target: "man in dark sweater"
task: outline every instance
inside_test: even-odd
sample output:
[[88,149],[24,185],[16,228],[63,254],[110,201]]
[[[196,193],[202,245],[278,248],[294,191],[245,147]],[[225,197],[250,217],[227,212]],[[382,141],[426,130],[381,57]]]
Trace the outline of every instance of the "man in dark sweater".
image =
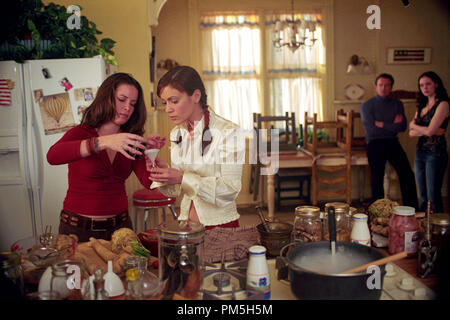
[[386,162],[388,161],[397,172],[400,182],[403,205],[418,208],[418,203],[415,178],[406,154],[398,140],[397,134],[406,130],[407,123],[402,102],[388,97],[392,89],[394,81],[393,77],[389,74],[379,74],[375,81],[375,86],[377,95],[363,103],[361,107],[361,116],[363,125],[366,133],[367,149],[367,156],[372,175],[372,201],[384,198],[384,191],[383,184]]

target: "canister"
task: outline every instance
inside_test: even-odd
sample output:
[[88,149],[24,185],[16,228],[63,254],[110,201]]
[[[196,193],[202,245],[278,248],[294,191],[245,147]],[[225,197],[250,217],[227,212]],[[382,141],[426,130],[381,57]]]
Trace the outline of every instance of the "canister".
[[163,299],[172,299],[175,293],[187,299],[196,299],[200,287],[202,283],[202,274],[204,259],[204,238],[205,228],[201,223],[189,220],[174,220],[176,221],[165,222],[159,225],[158,229],[159,271],[159,276],[163,290]]

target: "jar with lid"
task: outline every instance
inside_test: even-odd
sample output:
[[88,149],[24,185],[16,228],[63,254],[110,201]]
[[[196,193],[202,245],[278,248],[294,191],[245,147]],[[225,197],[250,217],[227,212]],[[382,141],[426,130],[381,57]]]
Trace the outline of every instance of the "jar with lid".
[[249,248],[249,258],[246,276],[246,285],[247,295],[250,297],[258,293],[262,293],[264,296],[264,300],[269,300],[271,295],[270,290],[270,274],[266,258],[266,248],[263,246],[256,245]]
[[82,261],[75,259],[66,259],[55,263],[46,269],[40,280],[38,290],[39,292],[50,291],[56,291],[61,299],[73,300],[90,299],[92,298],[90,279],[85,265]]
[[358,213],[358,212],[357,208],[353,207],[349,207],[349,210],[347,219],[349,223],[349,229],[351,230],[353,229],[353,225],[354,221],[353,219],[354,215]]
[[21,265],[21,258],[19,254],[15,252],[0,252],[0,300],[20,300],[24,298],[24,290],[23,269]]
[[172,299],[175,294],[188,299],[196,299],[202,283],[203,257],[204,251],[204,238],[205,228],[201,223],[188,220],[175,220],[177,221],[165,222],[159,225],[158,230],[159,270],[159,278],[161,282],[163,299]]
[[303,242],[316,242],[322,240],[322,225],[320,217],[320,208],[313,206],[299,206],[295,208],[294,231],[294,241]]
[[413,207],[403,206],[396,206],[393,210],[393,214],[389,223],[389,254],[395,254],[406,251],[408,257],[416,256],[419,239],[419,224],[415,216],[415,210]]
[[371,240],[370,232],[368,226],[368,216],[362,213],[358,213],[353,215],[353,225],[351,235],[351,242],[360,244],[368,246],[370,246]]
[[441,252],[443,247],[449,236],[450,215],[442,213],[437,213],[430,216],[430,220],[432,231],[431,229],[432,242],[436,245],[439,257],[439,252]]
[[351,238],[351,232],[349,218],[349,205],[345,203],[339,202],[331,202],[325,204],[324,216],[323,223],[323,240],[329,240],[328,215],[328,207],[335,207],[336,231],[336,240],[342,242],[350,242]]

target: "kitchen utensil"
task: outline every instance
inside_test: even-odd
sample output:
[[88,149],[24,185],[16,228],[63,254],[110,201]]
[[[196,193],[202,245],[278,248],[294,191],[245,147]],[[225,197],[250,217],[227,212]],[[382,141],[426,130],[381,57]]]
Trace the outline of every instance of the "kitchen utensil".
[[256,207],[256,208],[258,215],[259,216],[263,226],[266,232],[270,232],[271,231],[269,225],[268,225],[266,220],[262,212],[262,208],[259,206]]
[[257,229],[260,235],[260,241],[262,246],[266,247],[267,251],[267,255],[272,256],[279,256],[280,251],[283,247],[291,242],[291,236],[293,229],[293,225],[283,222],[269,222],[268,227],[270,231],[266,231],[263,224],[257,225]]
[[116,297],[122,295],[125,291],[122,281],[118,275],[113,272],[113,267],[112,262],[110,259],[108,262],[108,271],[104,276],[105,284],[104,282],[104,287],[110,298],[111,297]]
[[407,251],[406,253],[405,251],[400,253],[384,258],[365,264],[342,272],[342,274],[347,274],[356,273],[367,270],[368,267],[373,266],[385,265],[389,262],[393,262],[404,258],[407,256]]
[[[279,279],[286,275],[288,276],[290,282],[291,290],[298,299],[313,299],[317,300],[332,299],[336,300],[341,299],[358,299],[362,300],[373,299],[379,299],[382,291],[384,275],[386,273],[384,265],[380,265],[379,280],[380,285],[369,289],[367,283],[369,283],[373,274],[362,273],[342,274],[343,271],[374,261],[384,258],[385,254],[371,247],[349,242],[336,242],[336,255],[332,256],[330,252],[330,241],[319,241],[321,242],[295,243],[289,244],[282,248],[276,264]],[[303,262],[311,262],[314,257],[319,258],[323,258],[324,262],[306,268]],[[339,263],[334,266],[330,261],[336,257]],[[339,266],[340,270],[333,270],[336,265]],[[353,256],[350,260],[347,256]],[[313,271],[315,269],[320,271]]]
[[155,160],[157,156],[158,152],[159,154],[160,149],[148,149],[144,151],[145,155],[151,160],[153,169],[155,166],[156,168]]
[[331,207],[328,207],[328,223],[330,239],[331,253],[333,255],[335,255],[336,249],[336,226],[335,213],[335,209],[333,206],[329,206]]

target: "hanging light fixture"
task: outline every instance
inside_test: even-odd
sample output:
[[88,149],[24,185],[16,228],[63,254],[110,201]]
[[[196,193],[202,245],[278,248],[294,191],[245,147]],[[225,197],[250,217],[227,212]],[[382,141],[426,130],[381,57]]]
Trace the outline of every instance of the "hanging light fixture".
[[[317,39],[316,38],[315,22],[303,20],[304,21],[299,20],[295,21],[294,14],[294,2],[295,1],[291,0],[291,20],[287,20],[282,23],[279,19],[275,25],[273,45],[277,48],[282,48],[280,47],[286,46],[294,53],[297,49],[304,46],[308,47],[312,47]],[[287,28],[287,35],[288,39],[284,40],[284,33]],[[296,25],[299,24],[300,28]]]

